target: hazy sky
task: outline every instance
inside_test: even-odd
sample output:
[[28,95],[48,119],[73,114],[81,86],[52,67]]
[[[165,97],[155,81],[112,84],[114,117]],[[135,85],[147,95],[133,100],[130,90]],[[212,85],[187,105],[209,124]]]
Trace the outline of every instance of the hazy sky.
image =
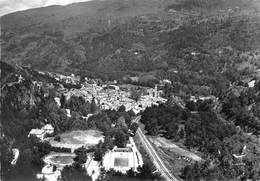
[[76,2],[90,1],[88,0],[0,0],[0,16],[17,11],[19,11],[34,8],[47,6],[54,5],[65,5]]

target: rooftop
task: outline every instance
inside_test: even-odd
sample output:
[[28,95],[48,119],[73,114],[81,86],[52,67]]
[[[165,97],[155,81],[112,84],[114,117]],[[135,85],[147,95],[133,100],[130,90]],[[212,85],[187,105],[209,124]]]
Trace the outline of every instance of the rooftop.
[[43,127],[42,128],[42,129],[46,129],[51,130],[49,129],[54,129],[52,125],[51,124],[47,124]]
[[42,134],[46,131],[45,130],[39,129],[32,129],[29,134],[41,135]]

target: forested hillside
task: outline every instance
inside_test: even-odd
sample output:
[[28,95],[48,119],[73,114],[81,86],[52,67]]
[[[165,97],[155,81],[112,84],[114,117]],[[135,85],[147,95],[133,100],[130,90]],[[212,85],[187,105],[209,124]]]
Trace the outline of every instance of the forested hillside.
[[[36,174],[40,172],[44,165],[43,157],[52,151],[57,152],[71,152],[71,148],[56,147],[52,146],[47,140],[41,141],[35,136],[27,136],[32,129],[39,129],[47,124],[51,124],[54,128],[54,133],[50,135],[45,135],[45,137],[55,137],[55,141],[60,133],[76,130],[86,130],[93,129],[101,131],[106,136],[105,143],[100,143],[94,148],[90,148],[88,152],[97,152],[95,158],[100,161],[108,149],[112,149],[116,145],[120,147],[125,146],[129,137],[128,132],[128,128],[136,131],[137,128],[130,127],[131,119],[130,115],[132,116],[131,112],[126,112],[124,106],[117,111],[108,111],[101,112],[94,101],[88,102],[82,97],[72,96],[67,100],[64,95],[59,93],[57,89],[66,84],[59,82],[44,74],[42,74],[32,68],[19,66],[13,66],[1,61],[1,67],[4,67],[1,78],[1,134],[2,136],[0,140],[1,146],[1,180],[24,180],[22,181],[36,180]],[[11,149],[19,149],[19,158],[15,165],[10,164],[14,157]],[[69,180],[86,176],[85,172],[81,169],[82,175],[67,176]],[[62,176],[66,177],[67,172],[77,173],[70,170],[65,170]],[[91,113],[94,114],[87,120],[82,116],[86,116]],[[60,106],[56,103],[55,98],[60,98]],[[65,109],[70,109],[70,115],[69,117]],[[117,127],[111,127],[112,123],[117,123]],[[115,137],[114,141],[110,137]]]
[[[155,136],[162,134],[166,138],[176,142],[183,142],[188,149],[195,149],[203,153],[204,162],[198,162],[189,164],[183,168],[181,176],[184,180],[197,180],[201,179],[206,180],[228,180],[240,178],[243,179],[251,179],[256,180],[260,179],[259,171],[260,167],[260,161],[259,132],[260,128],[259,113],[259,108],[260,102],[256,100],[251,112],[241,107],[232,107],[232,110],[236,111],[232,121],[229,119],[223,119],[221,115],[213,108],[213,101],[198,101],[195,105],[197,113],[192,112],[186,108],[182,108],[178,106],[173,106],[173,107],[164,105],[147,108],[142,114],[141,122],[145,125],[145,129],[148,135]],[[242,159],[238,159],[237,155],[244,155]],[[224,104],[222,111],[226,111]],[[230,113],[226,113],[226,116],[231,116]],[[192,107],[187,104],[187,108],[193,108]],[[184,129],[180,129],[180,125],[182,125]],[[244,99],[239,97],[238,100]],[[249,98],[251,96],[245,96],[245,97]],[[244,133],[249,131],[251,133]]]
[[[1,140],[1,163],[3,163],[3,178],[13,180],[35,180],[36,173],[40,171],[43,165],[42,157],[56,149],[44,142],[40,143],[36,138],[28,137],[29,131],[34,128],[40,128],[47,124],[53,125],[56,135],[66,131],[96,129],[103,132],[106,137],[105,144],[100,143],[94,149],[95,159],[100,161],[107,150],[115,146],[124,147],[128,139],[128,129],[136,130],[139,126],[130,127],[132,112],[126,112],[123,106],[117,111],[99,111],[94,99],[89,103],[82,97],[72,96],[67,100],[63,94],[58,92],[59,88],[77,89],[81,87],[80,83],[74,85],[58,80],[40,71],[57,72],[64,74],[75,74],[81,76],[81,81],[85,78],[99,78],[104,82],[117,80],[117,84],[126,83],[153,87],[165,78],[169,82],[162,89],[164,97],[168,99],[167,104],[147,108],[142,114],[141,122],[150,136],[160,135],[174,142],[181,142],[187,149],[195,149],[202,153],[205,162],[187,165],[180,173],[184,180],[218,180],[245,179],[260,180],[260,145],[259,141],[260,119],[260,18],[259,1],[221,0],[186,0],[182,1],[164,0],[153,1],[139,0],[108,0],[79,3],[63,6],[53,6],[14,13],[1,17],[2,33],[0,39],[2,48],[0,65],[1,69],[1,132],[5,135]],[[11,148],[20,148],[20,159],[14,167],[10,163],[13,157]],[[192,102],[191,96],[196,98],[210,96],[216,98],[215,102],[212,100]],[[143,177],[138,173],[138,177],[146,179],[151,178],[152,169],[144,167],[148,174]],[[95,114],[86,121],[83,117],[90,113]],[[54,98],[60,98],[61,106],[58,106]],[[181,104],[175,104],[173,99],[180,99]],[[71,118],[67,114],[66,109],[71,109]],[[242,159],[236,159],[238,155],[247,155]],[[236,166],[243,162],[243,166]],[[112,128],[112,123],[117,125]],[[184,129],[180,130],[181,125]]]
[[[53,71],[64,73],[74,73],[90,75],[107,80],[132,75],[141,75],[145,71],[159,79],[162,72],[164,77],[169,77],[171,70],[190,71],[194,74],[199,71],[206,76],[220,73],[224,70],[231,71],[237,64],[245,61],[241,54],[256,54],[259,47],[259,36],[257,14],[253,15],[236,12],[235,6],[241,5],[241,1],[208,1],[188,0],[184,2],[192,7],[201,7],[206,9],[220,3],[219,8],[224,10],[210,13],[191,12],[186,10],[172,13],[170,6],[177,3],[173,1],[156,1],[152,4],[141,1],[96,1],[72,4],[64,7],[54,6],[10,14],[2,17],[3,32],[1,38],[3,46],[2,53],[2,59],[9,62],[32,66],[37,69]],[[247,7],[241,6],[242,11],[247,8],[250,10],[250,1],[246,1]],[[227,11],[228,4],[231,4],[232,11]],[[253,61],[252,63],[257,69],[258,63]]]

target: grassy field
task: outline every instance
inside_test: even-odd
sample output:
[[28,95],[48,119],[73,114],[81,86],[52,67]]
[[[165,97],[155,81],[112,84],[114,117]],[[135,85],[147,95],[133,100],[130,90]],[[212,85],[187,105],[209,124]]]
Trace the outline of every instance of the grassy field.
[[75,149],[79,147],[84,146],[86,147],[96,145],[101,140],[103,140],[103,136],[101,132],[94,130],[89,130],[83,131],[79,130],[77,131],[73,131],[64,133],[60,135],[61,137],[61,141],[59,142],[55,141],[53,137],[49,140],[51,145],[57,147],[64,147],[68,148]]
[[153,138],[149,138],[153,140],[152,142],[155,143],[156,141],[156,145],[160,145],[158,146],[163,147],[167,149],[172,152],[176,152],[175,153],[180,155],[183,156],[188,157],[196,161],[200,161],[204,160],[197,155],[198,154],[195,154],[187,149],[188,148],[182,148],[178,146],[174,143],[169,140],[166,139],[162,137],[157,137]]
[[237,69],[239,70],[243,70],[247,68],[251,70],[254,70],[258,67],[256,66],[255,66],[252,64],[248,62],[243,62],[238,64],[237,65]]
[[155,146],[154,146],[158,153],[159,153],[160,157],[164,162],[166,167],[170,170],[172,174],[176,175],[176,176],[180,174],[181,169],[187,165],[189,163],[185,160],[179,159],[177,158],[181,156],[180,155],[174,152],[168,151],[168,149],[162,148],[158,148]]

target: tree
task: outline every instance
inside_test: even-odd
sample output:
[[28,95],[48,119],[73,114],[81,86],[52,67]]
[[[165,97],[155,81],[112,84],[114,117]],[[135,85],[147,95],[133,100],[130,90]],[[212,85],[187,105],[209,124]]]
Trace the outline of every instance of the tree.
[[97,161],[101,161],[103,157],[103,155],[104,155],[106,150],[104,150],[104,146],[102,141],[98,141],[100,142],[95,146],[96,149],[94,153],[94,160]]
[[192,101],[187,101],[186,103],[186,107],[191,111],[196,111],[197,110],[197,106],[195,102],[191,100]]
[[125,112],[126,110],[125,106],[123,104],[122,107],[121,105],[117,111],[118,112]]
[[118,147],[122,148],[126,146],[127,141],[125,133],[121,130],[117,130],[115,134],[115,137],[114,144]]
[[127,177],[130,177],[131,178],[135,177],[136,173],[135,172],[132,167],[131,169],[126,172]]
[[165,135],[167,138],[171,138],[170,139],[175,137],[178,129],[178,123],[177,123],[173,121],[174,122],[171,122],[167,124],[166,124],[165,128],[166,132]]
[[92,179],[87,173],[85,168],[79,163],[77,162],[75,162],[71,165],[66,165],[61,172],[61,180],[64,181],[89,181],[87,180],[91,181]]
[[97,181],[102,181],[105,180],[103,181],[107,180],[106,176],[107,177],[106,171],[104,167],[101,167],[100,169],[100,173],[97,179]]
[[70,120],[72,121],[71,128],[69,129],[74,130],[87,130],[88,128],[88,122],[85,120],[81,118],[76,118],[74,117]]
[[122,116],[118,118],[117,123],[117,127],[119,127],[121,129],[128,126],[126,125],[125,120],[123,116]]
[[172,85],[168,83],[167,82],[164,88],[164,94],[167,99],[169,98],[173,89]]
[[103,167],[101,167],[99,177],[98,176],[97,181],[123,181],[132,180],[128,178],[127,179],[126,174],[123,173],[119,171],[115,171],[113,168],[108,170],[107,172]]
[[141,98],[141,91],[133,90],[131,93],[130,98],[134,99],[136,102]]
[[143,164],[143,165],[141,168],[140,165],[137,169],[139,173],[137,173],[137,177],[143,180],[153,180],[152,165],[150,164]]
[[74,152],[76,154],[76,158],[75,156],[74,161],[79,163],[81,164],[86,163],[87,159],[87,150],[86,148],[82,146],[82,147],[76,149]]
[[52,87],[54,88],[48,88],[49,93],[49,97],[54,97],[52,98],[56,97],[57,93],[57,89],[59,88],[55,87]]
[[149,134],[153,136],[157,135],[159,130],[158,129],[158,123],[156,118],[151,118],[150,120],[150,124],[148,124],[146,125],[146,129],[149,133]]
[[84,75],[80,75],[80,83],[84,83],[85,81],[86,76]]
[[130,128],[134,134],[135,134],[139,127],[138,123],[135,122],[131,124]]
[[117,114],[119,118],[118,120],[119,122],[119,119],[123,118],[127,128],[130,127],[131,123],[131,118],[128,113],[124,112],[120,112]]
[[51,146],[49,142],[48,141],[44,141],[42,142],[40,141],[37,143],[36,144],[33,149],[34,149],[34,154],[35,154],[41,158],[43,158],[43,157],[51,152]]
[[185,166],[182,173],[182,177],[186,180],[190,181],[193,180],[200,180],[201,177],[200,172],[201,174],[200,170],[200,166],[199,163],[194,163],[196,164],[190,165]]
[[14,176],[12,172],[13,168],[13,166],[11,164],[12,158],[13,160],[13,155],[11,151],[11,150],[8,149],[8,145],[4,143],[3,144],[1,139],[1,148],[0,146],[1,152],[1,175],[0,179],[3,180],[11,180],[13,176]]
[[103,158],[103,154],[104,154],[102,149],[101,148],[97,148],[97,149],[94,153],[94,160],[97,161],[101,161]]
[[57,166],[55,164],[53,167],[53,171],[54,173],[57,169]]
[[212,108],[213,101],[211,99],[209,100],[201,101],[203,100],[198,100],[197,105],[197,110],[200,111],[204,111],[205,112],[211,110]]
[[104,143],[103,141],[102,148],[105,150],[109,150],[107,149],[112,150],[114,148],[114,144],[112,138],[110,136],[106,136],[104,139]]
[[184,129],[180,129],[179,135],[181,139],[185,138],[185,130]]
[[[15,172],[16,172],[15,177],[18,179],[16,180],[26,181],[31,181],[36,180],[35,174],[36,174],[31,163],[33,159],[33,154],[32,152],[29,148],[25,150],[20,152],[18,161],[17,162],[14,168]],[[15,180],[17,179],[13,179]]]
[[61,141],[61,137],[58,135],[56,135],[54,139],[55,141],[60,142]]
[[95,100],[95,98],[93,97],[91,102],[90,109],[92,114],[96,113],[97,111],[97,106]]
[[66,98],[64,94],[62,94],[60,99],[61,107],[61,108],[65,108],[66,100]]
[[137,115],[135,113],[132,109],[128,111],[128,115],[131,117],[135,117]]
[[92,116],[88,119],[88,127],[93,129],[95,128],[101,131],[106,135],[106,134],[109,130],[111,125],[111,121],[105,112],[101,112],[101,113],[96,114]]

